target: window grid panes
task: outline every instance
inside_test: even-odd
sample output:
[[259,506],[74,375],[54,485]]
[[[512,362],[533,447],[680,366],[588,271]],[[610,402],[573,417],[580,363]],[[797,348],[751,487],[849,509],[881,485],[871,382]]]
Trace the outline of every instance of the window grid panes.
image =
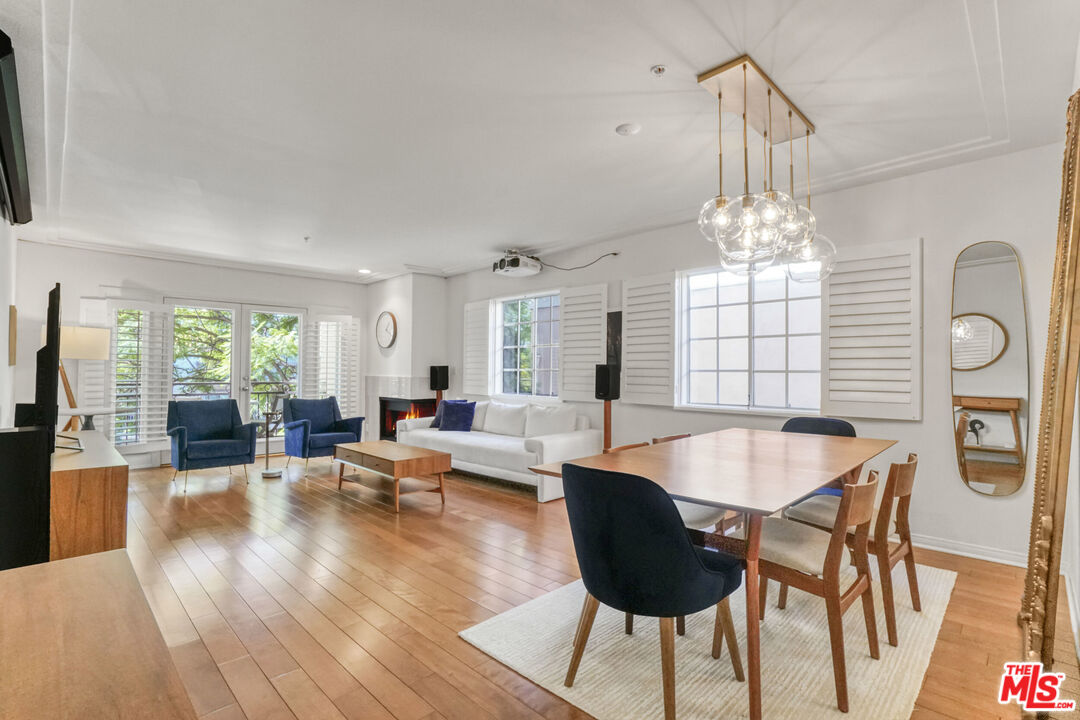
[[782,268],[773,267],[750,279],[715,270],[688,273],[683,284],[682,400],[684,404],[749,409],[817,410],[820,405],[820,285],[790,282]]
[[112,423],[114,444],[121,445],[137,443],[141,440],[140,424],[142,415],[143,353],[143,312],[138,310],[118,309],[115,318],[115,374],[114,403],[116,410]]
[[558,353],[560,330],[560,301],[558,293],[544,296],[506,300],[499,303],[499,320],[497,353],[499,393],[554,397],[558,395]]

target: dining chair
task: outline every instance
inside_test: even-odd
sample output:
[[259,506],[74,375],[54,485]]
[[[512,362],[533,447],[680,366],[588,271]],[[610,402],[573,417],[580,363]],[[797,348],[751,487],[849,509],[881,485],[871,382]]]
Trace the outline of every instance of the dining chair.
[[[905,563],[912,606],[915,611],[921,611],[915,561],[910,532],[909,509],[918,460],[917,453],[909,453],[907,462],[891,464],[879,507],[875,510],[868,537],[868,552],[876,557],[882,590],[888,639],[891,645],[898,646],[895,608],[892,584],[892,571],[902,559]],[[840,498],[818,496],[790,508],[785,513],[786,518],[826,530],[834,526]],[[899,543],[890,549],[889,533],[894,520]],[[849,532],[848,539],[850,545],[854,540],[854,535]]]
[[955,447],[958,465],[962,479],[966,482],[968,477],[966,462],[966,453],[964,447],[969,425],[971,415],[967,411],[959,413],[958,420],[954,433]]
[[[760,589],[760,618],[764,620],[769,579],[824,598],[829,630],[838,709],[848,712],[848,699],[842,615],[849,607],[861,598],[871,658],[879,659],[879,650],[868,557],[868,540],[877,486],[877,471],[870,471],[868,481],[862,484],[844,484],[832,530],[828,535],[813,527],[783,518],[766,517],[762,523],[759,565]],[[841,588],[840,572],[853,562],[857,577],[846,590]],[[853,526],[855,531],[850,554],[848,550],[848,533]]]
[[679,440],[691,437],[691,433],[685,433],[656,438],[652,438],[652,444],[657,444]]
[[744,679],[728,597],[741,586],[744,563],[739,557],[693,545],[671,498],[660,486],[644,477],[567,464],[562,467],[565,502],[579,568],[587,592],[574,641],[574,649],[564,684],[572,687],[600,604],[626,613],[659,618],[663,696],[666,720],[675,719],[674,618],[717,606],[713,632],[712,656],[717,659],[726,640],[736,680]]
[[[685,527],[697,530],[705,530],[715,527],[728,516],[729,511],[705,505],[676,500],[674,502]],[[604,454],[609,454],[642,447],[648,447],[650,443],[640,442],[603,450]],[[633,613],[627,613],[625,621],[625,634],[633,634]],[[676,631],[680,636],[685,634],[685,619],[682,615],[676,618]],[[689,434],[664,438],[654,439],[653,444],[689,437]]]
[[[786,420],[780,432],[834,436],[843,437],[857,437],[854,426],[849,422],[838,418],[797,416]],[[831,495],[839,497],[841,493],[840,487],[824,487],[814,491],[813,495]]]

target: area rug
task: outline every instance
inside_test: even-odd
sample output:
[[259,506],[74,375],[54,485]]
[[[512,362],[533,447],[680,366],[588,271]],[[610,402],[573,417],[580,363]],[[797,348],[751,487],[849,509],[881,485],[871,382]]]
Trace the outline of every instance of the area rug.
[[[769,719],[864,718],[879,720],[907,720],[914,707],[956,578],[955,572],[919,565],[918,570],[922,612],[912,611],[905,573],[899,568],[893,574],[896,601],[899,648],[887,644],[879,584],[874,583],[881,659],[870,659],[863,616],[858,602],[843,616],[850,709],[846,715],[837,711],[824,600],[792,589],[785,610],[776,609],[778,586],[771,582],[766,617],[762,627],[763,714]],[[633,636],[625,635],[623,613],[600,606],[573,688],[565,688],[563,681],[572,651],[572,641],[585,594],[579,580],[461,632],[461,637],[487,654],[600,720],[663,718],[659,631],[656,618],[636,618]],[[679,719],[748,717],[746,684],[735,681],[726,644],[719,660],[710,657],[714,612],[713,608],[686,619],[686,636],[676,636],[676,704]],[[730,600],[745,668],[745,594],[742,587]]]

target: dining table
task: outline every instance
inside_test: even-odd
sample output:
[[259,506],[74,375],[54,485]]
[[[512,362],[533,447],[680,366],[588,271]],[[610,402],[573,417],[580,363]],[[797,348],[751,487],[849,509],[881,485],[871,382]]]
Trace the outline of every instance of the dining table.
[[745,538],[693,532],[703,544],[744,558],[745,564],[747,671],[750,719],[758,720],[762,717],[758,562],[763,518],[780,512],[825,487],[841,482],[858,482],[864,464],[897,443],[893,440],[833,436],[736,428],[732,428],[617,452],[530,467],[536,473],[560,478],[565,464],[625,473],[645,477],[660,485],[674,499],[738,511],[746,516]]

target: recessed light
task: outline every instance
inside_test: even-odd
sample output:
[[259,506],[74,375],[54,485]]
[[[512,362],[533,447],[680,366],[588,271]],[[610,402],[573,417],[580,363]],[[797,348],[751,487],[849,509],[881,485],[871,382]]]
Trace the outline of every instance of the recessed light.
[[666,72],[666,66],[658,64],[651,67],[650,71],[654,76],[658,77],[662,77]]
[[358,268],[358,273],[364,275],[371,274],[372,270],[365,268],[360,268],[359,270]]
[[641,125],[634,123],[624,123],[615,128],[616,133],[622,136],[632,136],[638,134],[642,129]]

